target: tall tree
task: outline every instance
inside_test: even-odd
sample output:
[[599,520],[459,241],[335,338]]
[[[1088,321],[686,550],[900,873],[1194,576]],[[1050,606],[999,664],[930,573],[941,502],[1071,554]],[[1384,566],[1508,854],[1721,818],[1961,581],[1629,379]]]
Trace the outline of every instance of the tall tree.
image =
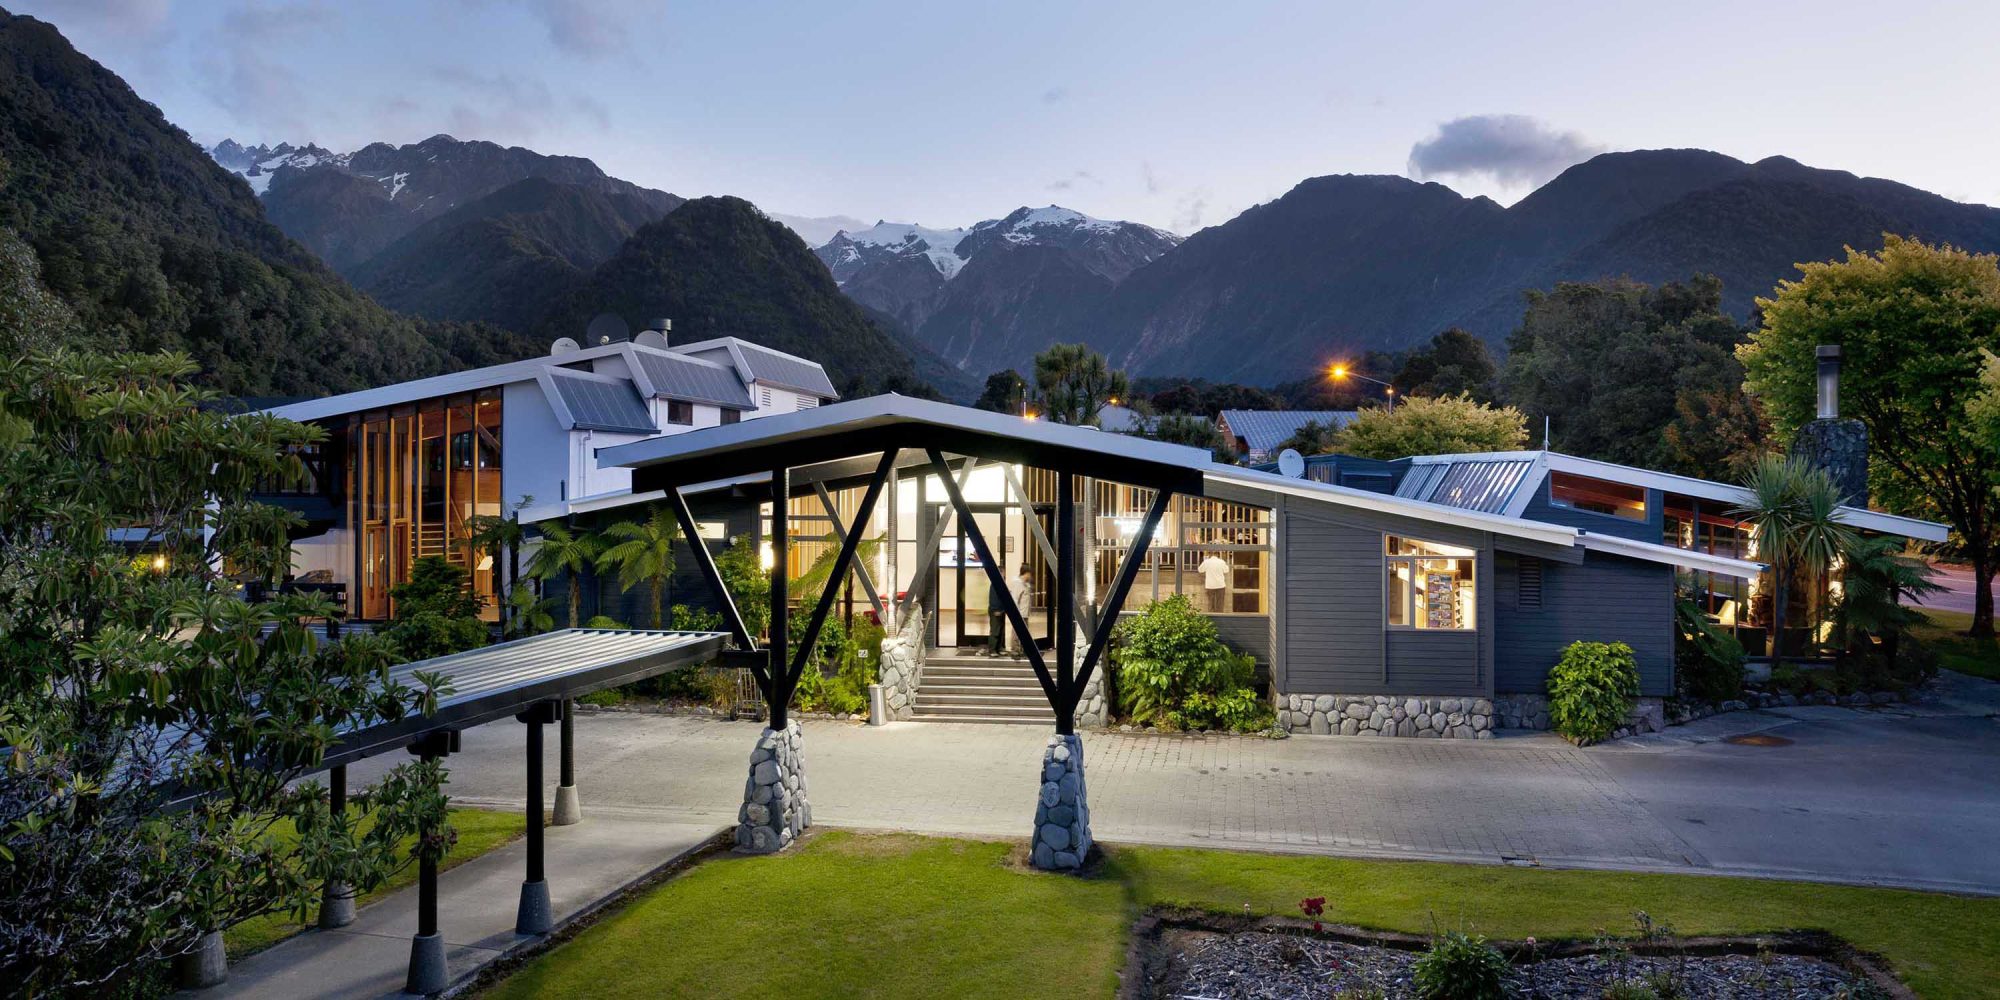
[[1304,456],[1332,454],[1340,449],[1340,428],[1333,424],[1310,420],[1279,445],[1279,450],[1295,450]]
[[1686,282],[1651,287],[1624,279],[1560,284],[1551,292],[1531,291],[1520,327],[1510,336],[1507,362],[1501,376],[1501,400],[1521,410],[1537,428],[1548,420],[1554,449],[1585,457],[1712,478],[1731,478],[1725,469],[1690,466],[1689,459],[1707,459],[1703,452],[1671,447],[1664,430],[1675,421],[1683,398],[1701,413],[1700,396],[1714,392],[1736,393],[1743,375],[1732,352],[1746,335],[1741,325],[1720,311],[1722,289],[1718,280],[1701,275]]
[[1028,389],[1028,383],[1016,370],[1009,368],[987,376],[982,394],[978,398],[974,405],[979,409],[1018,415],[1022,413]]
[[1034,363],[1037,399],[1047,419],[1058,423],[1096,426],[1103,407],[1129,395],[1129,383],[1124,372],[1111,368],[1103,355],[1083,344],[1055,344],[1035,356]]
[[526,572],[531,577],[545,583],[560,577],[566,579],[568,606],[568,628],[578,628],[580,609],[580,576],[585,570],[594,566],[602,546],[601,539],[588,531],[574,530],[555,521],[541,525],[541,536]]
[[642,582],[650,584],[651,628],[663,629],[666,591],[675,567],[673,545],[681,537],[677,520],[669,508],[657,504],[649,507],[645,518],[634,521],[619,521],[606,526],[602,533],[608,545],[598,557],[598,565],[616,571],[622,589],[628,590]]
[[1954,545],[1972,564],[1976,587],[1971,634],[1982,637],[1994,634],[1992,581],[2000,562],[2000,437],[1982,423],[1982,407],[1994,388],[1984,375],[2000,347],[2000,258],[1891,236],[1878,254],[1850,250],[1844,261],[1800,264],[1801,278],[1781,283],[1772,297],[1758,300],[1764,322],[1738,354],[1747,372],[1746,388],[1762,400],[1779,432],[1788,436],[1816,414],[1816,345],[1837,344],[1843,348],[1840,411],[1864,421],[1870,431],[1870,494],[1889,510],[1947,520],[1955,530]]
[[1484,341],[1461,328],[1452,327],[1438,334],[1427,344],[1411,352],[1391,381],[1399,395],[1406,397],[1466,395],[1479,402],[1492,402],[1494,395],[1494,385],[1497,369]]
[[1169,412],[1147,420],[1138,434],[1154,440],[1206,449],[1210,452],[1215,461],[1229,463],[1235,459],[1233,446],[1215,422],[1204,417]]
[[1518,450],[1527,438],[1523,414],[1511,407],[1493,407],[1462,396],[1438,397],[1414,397],[1392,408],[1364,409],[1336,435],[1335,449],[1342,453],[1368,458],[1393,459],[1416,455]]
[[1812,467],[1797,458],[1773,455],[1761,458],[1744,484],[1750,496],[1729,511],[1754,531],[1758,558],[1772,566],[1772,663],[1782,663],[1786,650],[1789,592],[1792,583],[1800,583],[1808,601],[1808,623],[1817,622],[1824,609],[1820,602],[1825,582],[1841,555],[1854,546],[1855,535],[1836,520],[1835,514],[1843,497],[1826,471]]

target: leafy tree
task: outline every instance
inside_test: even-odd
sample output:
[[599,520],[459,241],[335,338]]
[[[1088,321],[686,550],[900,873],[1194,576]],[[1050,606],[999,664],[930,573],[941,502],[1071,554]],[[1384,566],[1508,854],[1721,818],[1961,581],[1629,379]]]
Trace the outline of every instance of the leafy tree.
[[[439,832],[420,849],[440,854],[450,843],[437,764],[403,763],[363,797],[373,816],[365,832],[354,815],[331,815],[325,786],[307,780],[341,732],[434,710],[441,679],[421,673],[413,686],[390,680],[393,648],[379,635],[322,643],[307,623],[337,613],[322,596],[291,594],[258,605],[243,601],[223,568],[271,584],[291,562],[286,535],[297,516],[250,500],[257,483],[300,477],[296,449],[324,436],[314,428],[261,415],[227,416],[209,407],[217,396],[188,386],[196,368],[184,355],[91,355],[61,350],[0,361],[0,744],[10,749],[0,774],[0,982],[23,995],[114,995],[210,933],[257,914],[308,911],[331,874],[366,892],[406,861],[396,842],[422,828]],[[153,557],[136,561],[111,529],[142,533]],[[273,836],[281,822],[298,831],[296,839]]]
[[[1725,468],[1694,465],[1689,459],[1713,459],[1686,436],[1708,426],[1696,418],[1716,411],[1701,399],[1712,393],[1737,394],[1743,374],[1731,351],[1745,338],[1743,327],[1720,310],[1722,287],[1715,278],[1704,276],[1654,287],[1622,279],[1560,284],[1551,292],[1531,291],[1520,327],[1509,337],[1507,362],[1500,378],[1501,397],[1539,427],[1547,417],[1554,448],[1584,457],[1711,478],[1728,478]],[[1680,447],[1670,446],[1667,429],[1676,424],[1685,398],[1691,417],[1678,425],[1684,438]],[[1730,424],[1729,435],[1754,433],[1755,422]]]
[[1216,461],[1228,463],[1235,460],[1234,448],[1217,424],[1206,417],[1170,413],[1155,417],[1146,422],[1138,434],[1159,441],[1207,449]]
[[1129,396],[1129,383],[1123,371],[1111,369],[1103,355],[1082,344],[1055,344],[1035,356],[1034,363],[1037,400],[1047,419],[1057,423],[1095,426],[1104,406]]
[[426,556],[413,563],[409,580],[390,589],[394,614],[383,635],[396,646],[405,660],[420,660],[484,646],[487,641],[487,625],[479,617],[484,601],[469,589],[467,571],[439,556]]
[[1767,454],[1775,441],[1769,421],[1757,399],[1742,392],[1739,387],[1690,388],[1677,394],[1673,418],[1663,433],[1667,466],[1700,476],[1731,482],[1746,479],[1760,458]]
[[1947,520],[1955,530],[1954,545],[1971,562],[1977,587],[1971,634],[1993,635],[1993,578],[2000,565],[2000,441],[1988,408],[2000,378],[1987,375],[2000,348],[2000,258],[1890,236],[1879,254],[1850,250],[1844,261],[1802,264],[1800,279],[1781,283],[1772,297],[1758,300],[1764,322],[1738,354],[1747,372],[1745,387],[1763,402],[1780,434],[1789,435],[1815,417],[1816,345],[1837,344],[1844,350],[1840,402],[1842,413],[1862,420],[1870,430],[1870,494],[1888,509]]
[[1279,445],[1279,452],[1289,448],[1307,456],[1330,454],[1340,449],[1340,427],[1318,421],[1309,421]]
[[769,574],[762,566],[757,546],[746,536],[737,536],[716,559],[717,569],[736,606],[746,628],[752,636],[762,635],[770,623]]
[[669,508],[658,504],[649,506],[644,520],[618,521],[606,526],[601,533],[609,545],[597,558],[598,566],[616,571],[622,589],[628,590],[642,582],[650,584],[652,629],[663,628],[666,592],[675,568],[673,545],[681,538],[678,522]]
[[1391,381],[1399,395],[1405,397],[1467,395],[1480,402],[1493,402],[1496,367],[1484,341],[1461,328],[1453,327],[1440,333],[1426,345],[1411,352]]
[[1367,458],[1391,459],[1417,455],[1516,450],[1526,441],[1525,417],[1513,407],[1493,407],[1462,396],[1431,398],[1413,397],[1390,409],[1364,409],[1336,436],[1335,451]]
[[1826,472],[1793,457],[1769,456],[1761,459],[1744,485],[1751,495],[1743,502],[1732,507],[1730,513],[1754,532],[1758,558],[1772,566],[1772,622],[1774,637],[1772,660],[1774,667],[1783,663],[1789,586],[1795,579],[1802,584],[1809,601],[1808,622],[1819,621],[1818,595],[1841,554],[1854,546],[1855,534],[1836,520],[1835,513],[1843,500],[1839,488]]
[[559,523],[545,522],[541,527],[541,537],[527,571],[529,576],[545,584],[559,577],[566,581],[568,606],[568,627],[575,628],[579,625],[581,587],[578,582],[582,573],[595,564],[603,542],[594,534],[572,529]]
[[1149,401],[1155,412],[1163,414],[1181,414],[1213,418],[1224,409],[1285,409],[1285,401],[1268,390],[1235,383],[1218,383],[1199,378],[1189,379],[1152,377],[1135,379],[1132,388],[1134,395]]
[[40,278],[40,264],[33,251],[9,230],[0,227],[0,356],[17,357],[33,352],[47,351],[76,334],[76,319],[69,307],[42,285]]
[[1944,589],[1933,579],[1934,571],[1923,561],[1905,556],[1901,539],[1882,537],[1857,537],[1844,554],[1843,589],[1832,611],[1839,656],[1844,661],[1862,660],[1879,655],[1885,666],[1894,669],[1910,630],[1930,621],[1921,610],[1903,602],[1907,599],[1921,599]]
[[973,405],[978,409],[1019,415],[1022,411],[1029,384],[1018,372],[1010,368],[988,375],[983,391]]
[[516,587],[509,594],[504,632],[509,639],[522,638],[546,632],[554,628],[554,602],[540,597],[534,589],[529,587]]

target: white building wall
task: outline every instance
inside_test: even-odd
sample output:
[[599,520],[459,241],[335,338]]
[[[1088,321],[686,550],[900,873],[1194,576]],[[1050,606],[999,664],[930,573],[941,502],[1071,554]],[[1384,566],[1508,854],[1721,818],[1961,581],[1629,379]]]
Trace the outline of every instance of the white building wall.
[[570,432],[559,424],[539,384],[531,380],[507,384],[503,389],[502,478],[503,497],[508,505],[514,504],[524,495],[533,496],[538,503],[558,502],[575,495],[569,491],[571,477]]

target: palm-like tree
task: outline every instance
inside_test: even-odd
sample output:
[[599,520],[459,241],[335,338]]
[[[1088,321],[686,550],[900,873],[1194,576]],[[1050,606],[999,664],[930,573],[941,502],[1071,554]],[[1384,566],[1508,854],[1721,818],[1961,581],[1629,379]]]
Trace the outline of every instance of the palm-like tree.
[[1752,496],[1731,509],[1731,514],[1754,531],[1759,557],[1772,567],[1773,603],[1773,665],[1782,664],[1787,610],[1787,584],[1790,574],[1801,578],[1810,602],[1810,616],[1819,615],[1818,596],[1822,585],[1845,553],[1854,547],[1857,536],[1835,518],[1844,496],[1827,473],[1793,457],[1767,456],[1759,461],[1744,485]]
[[1051,422],[1076,425],[1097,425],[1102,407],[1129,395],[1129,384],[1125,372],[1110,368],[1104,356],[1083,344],[1055,344],[1034,357],[1036,389],[1045,415]]
[[568,592],[568,628],[578,628],[580,609],[580,590],[578,577],[586,569],[594,566],[603,542],[595,535],[584,531],[576,531],[557,523],[545,523],[541,529],[541,539],[527,570],[529,577],[546,582],[561,576],[566,576]]
[[652,505],[643,520],[614,522],[601,532],[609,546],[596,558],[599,567],[616,571],[622,589],[627,591],[641,582],[650,582],[652,629],[663,628],[665,595],[675,567],[673,545],[681,537],[677,521],[669,509],[660,505]]

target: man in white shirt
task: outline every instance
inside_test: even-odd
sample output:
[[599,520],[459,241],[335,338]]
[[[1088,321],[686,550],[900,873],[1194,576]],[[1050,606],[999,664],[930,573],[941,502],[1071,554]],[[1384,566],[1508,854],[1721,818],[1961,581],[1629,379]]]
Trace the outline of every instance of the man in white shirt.
[[1225,601],[1231,568],[1229,563],[1217,552],[1211,552],[1195,569],[1203,578],[1203,586],[1206,599],[1206,609],[1213,613],[1225,611]]
[[[1031,602],[1032,587],[1030,581],[1030,571],[1026,565],[1022,564],[1008,581],[1007,592],[1025,618]],[[1009,655],[1018,658],[1023,657],[1022,646],[1023,637],[1016,632],[1012,642],[1007,644]],[[1006,629],[1006,623],[1004,619],[995,626],[1004,633]]]

